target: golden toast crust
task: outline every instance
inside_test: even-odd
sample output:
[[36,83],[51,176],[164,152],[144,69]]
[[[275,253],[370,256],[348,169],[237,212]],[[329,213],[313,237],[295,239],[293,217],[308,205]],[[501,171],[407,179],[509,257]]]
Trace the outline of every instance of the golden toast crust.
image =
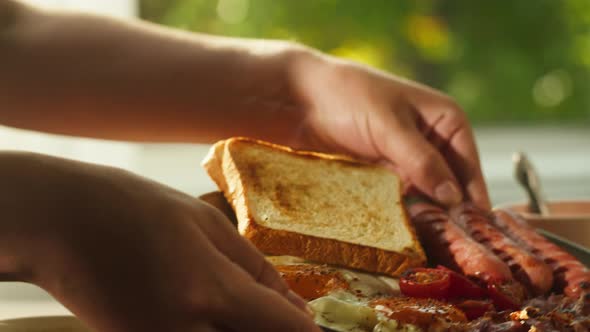
[[409,267],[423,266],[425,261],[416,255],[407,255],[385,250],[328,239],[286,231],[267,228],[259,225],[254,222],[250,222],[242,235],[247,238],[261,251],[268,255],[283,255],[294,256],[317,262],[362,270],[374,273],[380,273],[396,277]]
[[400,221],[410,230],[414,246],[400,253],[367,246],[266,227],[257,223],[247,204],[248,186],[243,185],[241,176],[229,158],[224,158],[223,152],[228,144],[251,144],[260,145],[271,148],[278,153],[285,153],[302,157],[326,160],[343,163],[349,166],[370,168],[374,169],[379,167],[373,165],[360,162],[348,157],[305,151],[298,151],[282,146],[247,138],[239,137],[216,143],[210,154],[203,163],[206,170],[222,191],[236,213],[239,224],[240,233],[247,238],[260,250],[266,254],[273,255],[291,255],[314,261],[354,268],[371,272],[397,276],[407,268],[424,265],[426,258],[408,218],[404,208],[404,218]]

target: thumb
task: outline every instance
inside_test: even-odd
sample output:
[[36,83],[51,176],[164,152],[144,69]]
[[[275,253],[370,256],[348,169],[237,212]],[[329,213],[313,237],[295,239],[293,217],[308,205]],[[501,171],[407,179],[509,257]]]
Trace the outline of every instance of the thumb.
[[458,182],[445,159],[441,154],[423,135],[411,121],[405,125],[398,124],[396,120],[390,119],[388,128],[384,128],[384,140],[378,141],[383,148],[380,149],[387,159],[395,164],[404,177],[408,178],[415,187],[438,202],[447,206],[460,203],[463,198]]

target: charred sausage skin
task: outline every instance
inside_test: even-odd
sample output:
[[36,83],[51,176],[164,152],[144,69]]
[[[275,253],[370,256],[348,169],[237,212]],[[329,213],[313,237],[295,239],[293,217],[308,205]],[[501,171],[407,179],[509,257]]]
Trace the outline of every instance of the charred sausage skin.
[[437,262],[462,272],[467,276],[480,279],[485,282],[500,282],[512,280],[512,273],[507,265],[481,244],[472,239],[461,227],[451,221],[448,213],[435,205],[424,203],[415,203],[409,209],[420,240],[425,247],[428,256]]
[[583,293],[588,293],[590,290],[590,270],[574,257],[563,249],[551,242],[541,235],[521,217],[512,211],[501,209],[497,209],[493,211],[494,217],[492,220],[495,226],[496,226],[517,243],[525,247],[533,254],[542,260],[552,268],[554,280],[553,290],[558,293],[562,292],[571,297],[578,297]]
[[459,226],[476,241],[482,244],[506,263],[509,267],[514,277],[520,282],[528,288],[533,295],[541,295],[546,293],[552,288],[553,282],[553,276],[552,269],[545,262],[528,251],[526,247],[518,244],[500,230],[493,225],[491,214],[482,210],[470,203],[463,203],[450,210],[451,220]]

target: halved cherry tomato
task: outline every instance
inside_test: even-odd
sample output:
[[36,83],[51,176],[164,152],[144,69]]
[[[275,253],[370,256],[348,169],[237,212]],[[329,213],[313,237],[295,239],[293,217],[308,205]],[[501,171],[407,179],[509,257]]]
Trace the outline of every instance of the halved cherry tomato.
[[450,281],[449,298],[462,298],[475,299],[484,297],[486,293],[484,289],[471,280],[464,276],[446,267],[440,265],[436,268],[441,270],[446,271],[450,274]]
[[496,309],[500,311],[505,310],[516,310],[520,308],[520,305],[526,297],[525,290],[521,284],[514,281],[507,281],[503,282],[490,282],[487,287],[488,295],[492,300]]
[[465,313],[468,320],[472,320],[483,316],[486,312],[494,310],[494,305],[490,301],[486,300],[459,300],[461,301],[452,302],[455,306]]
[[447,299],[450,286],[450,274],[446,271],[440,269],[422,268],[413,268],[403,273],[400,279],[400,289],[403,294],[410,297],[422,298]]

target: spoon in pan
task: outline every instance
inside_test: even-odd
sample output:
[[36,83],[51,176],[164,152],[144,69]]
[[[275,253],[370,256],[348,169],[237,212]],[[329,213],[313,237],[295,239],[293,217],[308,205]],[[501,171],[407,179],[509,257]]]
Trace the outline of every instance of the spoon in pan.
[[534,167],[527,157],[523,152],[518,152],[513,155],[513,160],[515,176],[520,185],[524,188],[529,198],[529,206],[530,212],[539,214],[546,217],[550,212],[545,200],[541,187],[540,179]]

